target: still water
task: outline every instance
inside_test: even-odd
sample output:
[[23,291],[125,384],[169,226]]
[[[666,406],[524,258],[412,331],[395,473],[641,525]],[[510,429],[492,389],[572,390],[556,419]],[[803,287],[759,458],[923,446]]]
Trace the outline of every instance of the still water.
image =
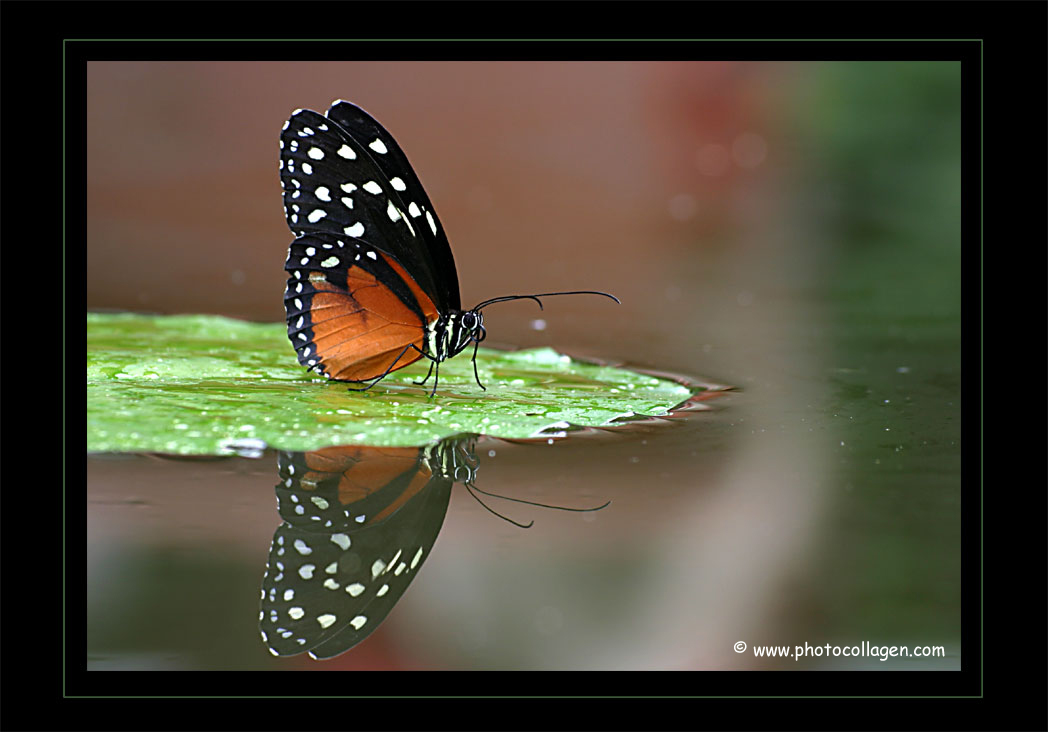
[[[580,669],[959,668],[959,479],[957,373],[935,356],[924,337],[806,373],[770,374],[758,368],[739,388],[702,403],[707,409],[620,427],[587,431],[551,443],[512,443],[486,438],[437,450],[380,451],[355,448],[334,455],[268,452],[256,458],[173,459],[155,456],[95,455],[88,462],[88,669]],[[311,587],[340,599],[312,614],[365,623],[317,655],[337,654],[330,660],[270,655],[289,624],[271,623],[300,602],[284,595]],[[856,645],[863,643],[945,648],[940,658],[758,658],[753,646]],[[415,497],[388,520],[370,529],[355,520],[365,509],[335,517],[339,496],[382,487]],[[273,582],[275,575],[298,573],[308,558],[293,547],[306,536],[313,582]],[[362,585],[364,600],[385,586],[384,598],[359,613],[348,588]],[[564,507],[607,507],[591,512],[572,512],[512,502],[485,493]],[[312,514],[336,518],[325,532],[307,524]],[[294,523],[299,505],[307,506],[306,525]],[[343,556],[338,575],[323,572]],[[278,571],[279,548],[290,561]],[[372,568],[375,557],[390,567]]]

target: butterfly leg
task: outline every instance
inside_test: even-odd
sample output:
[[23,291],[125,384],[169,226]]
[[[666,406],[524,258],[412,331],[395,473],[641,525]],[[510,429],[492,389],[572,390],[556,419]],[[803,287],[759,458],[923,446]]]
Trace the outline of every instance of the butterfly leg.
[[372,382],[366,386],[362,387],[347,387],[347,390],[357,392],[362,392],[370,390],[374,386],[383,378],[379,377]]
[[412,384],[419,385],[424,385],[432,373],[435,360],[431,360],[430,367],[426,376],[420,381],[416,381]]
[[486,388],[480,381],[476,363],[477,350],[479,346],[479,341],[475,341],[474,349],[474,353],[472,359],[475,377],[477,384],[483,389],[481,390],[486,390]]
[[434,385],[433,390],[431,391],[430,398],[434,397],[436,392],[439,381],[439,361],[434,360],[433,363],[435,364]]
[[394,361],[389,366],[384,373],[374,379],[371,383],[364,387],[359,388],[351,387],[347,387],[349,391],[361,392],[369,390],[390,373],[394,368],[396,364],[413,344],[410,344],[404,348]]

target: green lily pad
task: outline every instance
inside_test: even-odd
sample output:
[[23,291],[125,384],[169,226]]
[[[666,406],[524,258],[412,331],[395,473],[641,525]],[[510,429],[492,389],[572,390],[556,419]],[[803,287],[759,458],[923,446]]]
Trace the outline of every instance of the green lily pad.
[[481,434],[510,439],[540,438],[577,426],[600,426],[628,417],[664,414],[704,389],[623,369],[584,363],[546,348],[506,352],[480,348],[476,365],[487,392],[477,386],[468,354],[441,363],[437,396],[430,398],[430,386],[414,386],[428,370],[422,361],[393,373],[367,392],[351,392],[345,384],[318,377],[297,364],[283,324],[258,324],[215,316],[148,316],[129,314],[87,314],[87,448],[89,452],[152,452],[214,455],[268,447],[305,451],[332,445],[418,446],[461,434]]

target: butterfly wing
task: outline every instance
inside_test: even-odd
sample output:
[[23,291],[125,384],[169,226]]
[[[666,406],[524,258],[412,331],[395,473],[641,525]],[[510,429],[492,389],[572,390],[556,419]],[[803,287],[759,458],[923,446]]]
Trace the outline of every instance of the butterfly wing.
[[460,308],[457,276],[450,246],[432,205],[410,163],[391,135],[363,110],[347,102],[338,101],[325,116],[309,110],[298,110],[289,118],[281,134],[281,179],[287,224],[295,235],[321,232],[354,239],[396,258],[441,312]]
[[392,368],[406,366],[421,357],[426,325],[438,317],[437,308],[395,258],[357,239],[319,232],[303,234],[290,245],[285,268],[290,274],[284,296],[289,338],[297,351],[299,363],[335,380],[358,381],[379,377]]
[[350,134],[355,140],[363,141],[371,154],[371,158],[404,206],[400,210],[406,211],[411,221],[418,221],[413,228],[418,234],[417,239],[392,241],[390,252],[404,263],[409,271],[424,270],[435,274],[435,290],[427,290],[443,312],[461,309],[460,295],[456,269],[449,242],[433,206],[408,159],[393,137],[380,123],[359,107],[349,102],[338,100],[332,104],[326,115]]
[[382,126],[355,105],[337,101],[325,117],[310,110],[298,110],[288,119],[281,134],[281,181],[287,224],[298,237],[291,245],[285,269],[289,272],[285,298],[288,333],[302,364],[336,380],[361,381],[376,378],[421,358],[427,327],[443,313],[459,308],[459,293],[453,258],[445,234],[419,181],[399,146]]
[[450,497],[452,478],[432,469],[421,449],[342,447],[307,453],[280,453],[278,463],[282,482],[277,486],[278,506],[284,522],[275,532],[262,589],[260,627],[263,639],[274,655],[285,656],[309,651],[316,658],[331,658],[362,642],[384,620],[428,556],[442,525]]

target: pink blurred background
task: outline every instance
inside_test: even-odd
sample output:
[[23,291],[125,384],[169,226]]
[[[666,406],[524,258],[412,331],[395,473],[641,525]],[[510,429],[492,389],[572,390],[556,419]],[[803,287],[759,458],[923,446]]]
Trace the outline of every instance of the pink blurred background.
[[[567,344],[595,355],[687,370],[696,353],[691,335],[681,338],[681,320],[702,307],[715,319],[718,305],[695,287],[726,240],[744,245],[766,232],[767,196],[760,195],[789,157],[774,132],[774,98],[795,67],[753,63],[569,62],[350,62],[346,63],[192,62],[91,62],[88,69],[88,308],[172,313],[207,312],[260,321],[282,321],[283,262],[291,236],[283,219],[277,168],[279,127],[299,106],[323,111],[339,97],[362,105],[390,130],[409,156],[441,217],[455,253],[464,306],[501,294],[583,288],[608,290],[624,300],[620,309],[590,298],[563,298],[542,314],[550,332],[535,334],[533,304],[515,303],[489,315],[491,341],[518,345]],[[654,348],[669,358],[656,363],[645,355]]]

